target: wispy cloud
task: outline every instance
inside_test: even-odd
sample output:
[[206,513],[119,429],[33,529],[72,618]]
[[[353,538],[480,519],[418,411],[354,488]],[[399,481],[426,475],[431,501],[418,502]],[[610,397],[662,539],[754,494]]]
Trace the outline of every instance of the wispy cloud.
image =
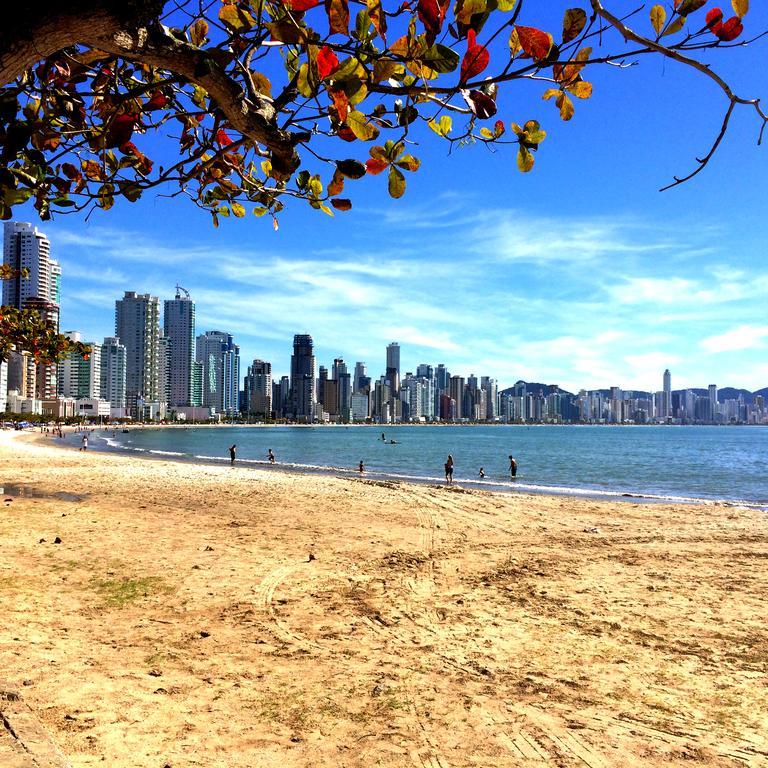
[[768,277],[744,266],[734,267],[710,243],[722,241],[707,229],[677,221],[667,227],[632,216],[544,216],[513,210],[472,208],[458,195],[447,195],[429,204],[367,214],[365,227],[344,230],[344,239],[315,236],[295,240],[227,240],[228,233],[160,240],[136,231],[91,227],[86,230],[57,230],[51,237],[64,262],[64,323],[111,336],[114,301],[127,289],[170,298],[177,279],[190,291],[197,304],[198,330],[221,329],[235,334],[244,357],[271,359],[276,373],[287,371],[293,333],[312,333],[322,362],[335,356],[368,361],[373,376],[383,371],[385,344],[396,339],[403,345],[403,369],[412,370],[419,362],[445,362],[455,373],[497,376],[505,386],[520,377],[558,383],[570,389],[615,385],[631,389],[658,389],[661,371],[670,365],[706,380],[716,380],[718,369],[712,361],[722,349],[734,352],[735,377],[755,379],[762,363],[755,359],[768,335],[764,322]]
[[768,326],[741,325],[724,333],[706,338],[701,341],[699,346],[707,352],[714,354],[752,349],[762,349],[768,347]]

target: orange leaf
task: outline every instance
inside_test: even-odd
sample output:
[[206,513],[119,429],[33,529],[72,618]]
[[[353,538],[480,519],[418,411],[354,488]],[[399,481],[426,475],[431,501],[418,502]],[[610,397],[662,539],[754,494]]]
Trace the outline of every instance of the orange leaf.
[[550,51],[552,44],[552,39],[548,34],[536,28],[517,25],[515,25],[519,43],[525,54],[538,61],[546,58]]
[[389,162],[383,159],[379,159],[371,158],[366,161],[367,172],[372,175],[376,175],[386,170],[389,166]]

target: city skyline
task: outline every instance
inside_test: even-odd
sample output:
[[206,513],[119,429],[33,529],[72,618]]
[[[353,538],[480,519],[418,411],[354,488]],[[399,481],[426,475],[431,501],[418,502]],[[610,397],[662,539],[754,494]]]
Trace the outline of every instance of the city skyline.
[[[749,389],[761,388],[768,379],[768,330],[760,297],[768,294],[768,277],[741,267],[697,269],[688,278],[606,273],[606,285],[581,294],[562,253],[548,265],[539,261],[541,249],[497,266],[520,276],[545,269],[552,283],[526,296],[514,287],[508,291],[492,284],[472,289],[477,281],[461,274],[477,271],[479,254],[468,256],[464,269],[444,269],[441,280],[416,280],[408,274],[423,275],[430,270],[406,256],[389,260],[382,253],[353,256],[335,253],[332,261],[312,260],[292,261],[290,255],[262,254],[245,257],[239,245],[223,242],[220,250],[160,244],[140,236],[133,240],[98,228],[90,234],[50,236],[65,269],[66,292],[61,301],[65,319],[77,315],[85,338],[111,335],[108,318],[114,295],[129,285],[163,298],[171,296],[176,281],[184,283],[196,302],[198,328],[224,328],[237,337],[244,359],[271,359],[276,376],[289,373],[288,359],[279,351],[297,330],[309,330],[315,339],[318,357],[328,361],[342,353],[348,360],[372,360],[380,347],[397,337],[410,343],[403,357],[403,370],[440,356],[451,368],[467,372],[492,369],[500,380],[523,378],[557,381],[567,388],[608,386],[609,380],[634,389],[652,389],[656,370],[674,366],[682,386],[704,386],[716,377]],[[590,256],[591,245],[576,238],[560,245],[592,271],[612,258],[606,251]],[[643,249],[627,235],[633,226],[602,227],[591,236],[613,237],[613,250]],[[97,271],[88,261],[117,259],[124,253],[125,264]],[[646,246],[662,255],[675,248],[658,243]],[[441,239],[453,234],[453,225],[446,220]],[[696,263],[695,247],[686,258]]]

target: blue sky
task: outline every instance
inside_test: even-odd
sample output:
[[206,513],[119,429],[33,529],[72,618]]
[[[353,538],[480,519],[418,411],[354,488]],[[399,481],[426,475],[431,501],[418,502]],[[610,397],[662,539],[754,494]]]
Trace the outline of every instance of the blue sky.
[[[216,329],[232,332],[240,345],[244,367],[254,356],[272,361],[275,374],[287,373],[293,333],[312,333],[320,364],[330,365],[335,356],[366,361],[373,376],[383,372],[386,343],[400,341],[404,372],[423,362],[447,364],[452,373],[496,376],[504,387],[521,378],[558,384],[570,390],[618,385],[628,389],[660,389],[663,368],[672,369],[674,387],[730,385],[756,389],[768,385],[768,271],[765,266],[768,147],[757,148],[758,120],[746,107],[736,111],[728,138],[708,168],[693,181],[664,193],[656,191],[676,174],[687,173],[717,133],[726,101],[713,85],[676,64],[646,59],[636,67],[584,72],[596,87],[592,100],[578,103],[571,123],[561,122],[552,103],[541,101],[542,83],[501,88],[498,114],[506,123],[537,118],[548,133],[531,174],[518,173],[511,147],[493,154],[478,146],[448,152],[430,131],[419,132],[413,152],[423,160],[420,172],[408,175],[408,192],[399,202],[387,197],[385,175],[347,183],[355,208],[332,219],[291,202],[275,233],[268,219],[224,220],[216,231],[207,216],[182,199],[157,198],[95,212],[88,221],[66,216],[41,224],[63,266],[62,329],[77,329],[96,340],[113,333],[114,301],[127,289],[171,299],[178,281],[196,300],[199,332]],[[706,61],[729,78],[739,95],[768,97],[766,40],[749,47],[707,55]],[[747,30],[768,28],[767,10],[753,2]],[[546,3],[555,28],[568,3]],[[367,145],[345,145],[350,157],[367,158]],[[646,33],[650,27],[644,14],[637,23]]]

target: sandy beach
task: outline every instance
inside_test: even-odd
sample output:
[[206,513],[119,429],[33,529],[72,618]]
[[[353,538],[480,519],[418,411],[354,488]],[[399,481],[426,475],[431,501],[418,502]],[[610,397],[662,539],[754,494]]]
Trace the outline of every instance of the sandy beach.
[[472,766],[768,766],[768,610],[768,515],[740,507],[643,505],[556,497],[514,495],[146,460],[119,455],[61,450],[51,438],[0,432],[0,484],[5,488],[0,518],[0,677],[19,687],[75,768],[106,765],[112,768],[293,768],[313,766],[461,768]]

